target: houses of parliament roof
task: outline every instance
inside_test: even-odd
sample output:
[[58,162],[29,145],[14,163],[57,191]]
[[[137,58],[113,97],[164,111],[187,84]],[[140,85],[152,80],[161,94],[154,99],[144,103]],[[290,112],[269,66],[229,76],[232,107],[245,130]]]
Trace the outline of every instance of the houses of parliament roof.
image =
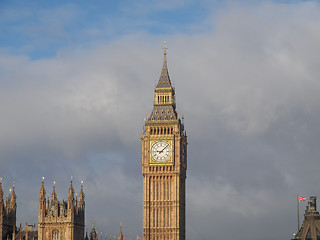
[[305,209],[304,221],[299,231],[293,238],[293,240],[315,240],[320,239],[320,215],[318,211],[317,210],[316,201],[316,197],[312,196],[309,201],[306,210]]

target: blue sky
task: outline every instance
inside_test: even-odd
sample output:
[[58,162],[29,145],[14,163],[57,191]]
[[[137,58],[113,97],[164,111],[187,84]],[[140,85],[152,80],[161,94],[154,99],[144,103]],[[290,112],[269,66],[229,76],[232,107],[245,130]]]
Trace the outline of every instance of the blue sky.
[[180,118],[183,114],[188,137],[187,208],[187,239],[215,239],[236,238],[240,240],[271,239],[289,239],[296,230],[296,194],[320,196],[319,182],[320,136],[320,70],[319,66],[320,44],[320,4],[316,1],[204,1],[183,0],[144,1],[0,1],[0,134],[0,169],[5,195],[15,180],[18,205],[17,223],[37,223],[38,200],[42,177],[45,176],[45,187],[49,196],[54,180],[59,199],[66,198],[71,174],[77,193],[83,179],[86,198],[86,227],[88,231],[94,221],[99,232],[117,234],[122,221],[127,239],[134,239],[141,232],[142,210],[141,135],[145,113],[152,110],[154,85],[161,73],[163,41],[167,41],[169,74],[176,90],[176,100]]
[[[123,1],[55,1],[51,2],[43,1],[2,1],[1,6],[1,16],[0,25],[3,32],[0,42],[1,46],[10,53],[17,54],[25,54],[34,58],[54,56],[60,48],[66,48],[87,47],[99,41],[110,41],[115,40],[120,37],[138,32],[145,32],[156,35],[175,34],[193,34],[208,31],[212,26],[207,25],[205,22],[209,14],[213,9],[208,6],[213,5],[205,1],[200,3],[193,1]],[[224,4],[217,2],[212,6],[220,8]]]
[[89,47],[101,41],[115,41],[119,38],[139,32],[144,32],[155,36],[179,34],[194,35],[209,32],[214,28],[214,22],[210,21],[231,5],[253,6],[273,2],[284,4],[294,4],[301,1],[223,1],[219,0],[209,1],[178,0],[174,1],[127,1],[123,0],[115,1],[43,1],[32,0],[27,2],[16,0],[12,1],[0,1],[0,25],[2,32],[0,39],[1,50],[7,53],[16,55],[24,54],[34,59],[55,56],[60,49],[69,48],[84,48]]

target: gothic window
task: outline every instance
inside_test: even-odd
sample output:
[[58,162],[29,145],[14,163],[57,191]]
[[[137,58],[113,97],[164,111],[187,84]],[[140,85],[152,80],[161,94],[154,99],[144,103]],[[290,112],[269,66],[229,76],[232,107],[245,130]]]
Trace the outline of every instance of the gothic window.
[[163,111],[162,109],[161,114],[164,114],[164,110]]
[[52,233],[52,240],[59,240],[60,235],[59,237],[59,231],[58,230],[54,230]]

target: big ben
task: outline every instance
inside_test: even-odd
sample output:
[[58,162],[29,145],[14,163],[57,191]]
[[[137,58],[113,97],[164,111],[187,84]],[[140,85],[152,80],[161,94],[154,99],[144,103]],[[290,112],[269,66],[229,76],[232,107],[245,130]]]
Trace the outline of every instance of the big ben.
[[167,67],[167,48],[164,44],[164,59],[160,77],[155,87],[153,109],[149,117],[145,119],[145,123],[142,135],[142,162],[143,184],[143,240],[185,240],[185,187],[187,163],[187,138],[183,123],[179,117],[176,108],[175,95],[175,91],[170,79]]

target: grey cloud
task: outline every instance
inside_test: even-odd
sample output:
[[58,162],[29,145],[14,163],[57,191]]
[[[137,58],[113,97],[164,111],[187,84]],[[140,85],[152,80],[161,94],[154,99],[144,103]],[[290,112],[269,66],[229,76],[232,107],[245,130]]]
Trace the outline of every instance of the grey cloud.
[[[319,70],[318,65],[319,47],[319,5],[312,3],[285,5],[267,3],[250,7],[230,7],[214,19],[215,27],[211,33],[192,36],[177,35],[163,36],[168,42],[168,62],[169,72],[176,88],[177,104],[180,116],[184,115],[187,132],[189,139],[187,191],[187,233],[189,239],[221,238],[254,239],[269,239],[290,238],[296,227],[296,193],[319,195],[319,117]],[[70,176],[74,176],[78,190],[81,179],[85,181],[87,229],[94,220],[99,231],[116,234],[121,220],[124,224],[125,233],[132,238],[141,232],[142,210],[141,144],[140,139],[145,112],[150,112],[152,108],[154,82],[159,76],[162,64],[160,41],[153,36],[135,34],[111,43],[103,43],[90,49],[62,50],[56,58],[36,61],[21,57],[2,56],[0,60],[1,79],[0,100],[1,116],[0,174],[7,184],[15,178],[18,198],[18,221],[37,221],[37,203],[42,175],[46,176],[47,194],[52,190],[52,181],[56,178],[58,195],[65,198]]]

